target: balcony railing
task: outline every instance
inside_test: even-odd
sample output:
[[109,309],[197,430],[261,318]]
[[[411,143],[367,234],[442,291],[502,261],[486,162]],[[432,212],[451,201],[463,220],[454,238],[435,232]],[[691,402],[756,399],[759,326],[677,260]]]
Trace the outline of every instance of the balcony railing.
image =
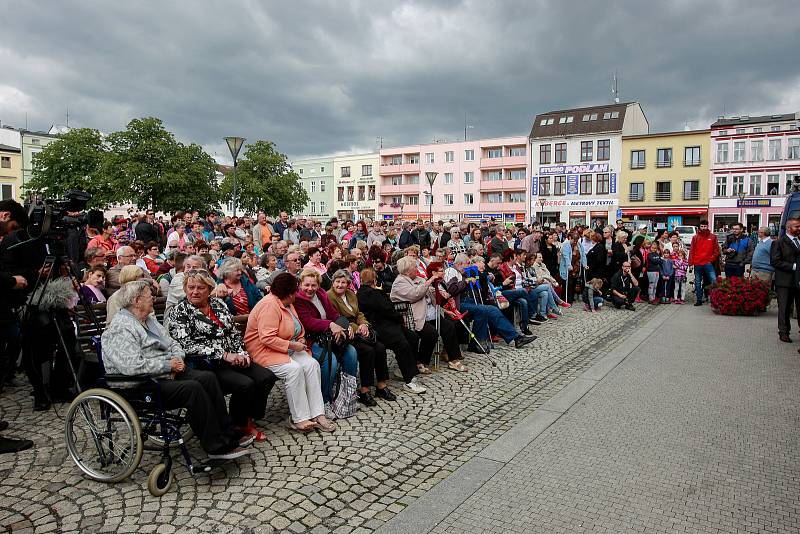
[[656,167],[659,168],[667,168],[672,166],[672,161],[670,160],[668,161],[657,161],[656,163]]
[[669,191],[663,192],[665,191],[656,191],[654,195],[654,200],[657,201],[670,201],[671,199],[671,192]]
[[682,197],[683,201],[694,201],[699,200],[700,196],[700,195],[699,191],[684,191]]
[[647,165],[643,162],[632,162],[630,165],[630,169],[644,169],[646,166]]
[[644,201],[645,196],[644,193],[630,193],[629,196],[629,201],[632,202],[640,202]]
[[698,157],[698,159],[694,159],[684,160],[684,166],[686,167],[699,166],[701,165],[701,161]]

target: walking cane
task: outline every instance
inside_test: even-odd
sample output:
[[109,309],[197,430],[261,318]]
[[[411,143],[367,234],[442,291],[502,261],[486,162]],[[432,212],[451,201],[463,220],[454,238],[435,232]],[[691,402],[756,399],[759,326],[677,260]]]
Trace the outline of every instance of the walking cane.
[[434,363],[433,368],[437,371],[439,370],[441,350],[440,325],[441,317],[440,319],[441,309],[437,303],[436,308],[436,315],[435,322],[437,335],[436,340],[436,346],[434,358]]

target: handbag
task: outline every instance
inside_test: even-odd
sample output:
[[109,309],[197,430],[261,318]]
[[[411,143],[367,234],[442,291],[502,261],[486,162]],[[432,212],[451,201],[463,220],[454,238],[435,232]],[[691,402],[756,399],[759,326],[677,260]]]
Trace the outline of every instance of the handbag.
[[404,301],[397,301],[392,303],[396,311],[402,316],[403,320],[404,327],[408,330],[412,332],[416,332],[416,325],[413,313],[413,310],[410,302]]

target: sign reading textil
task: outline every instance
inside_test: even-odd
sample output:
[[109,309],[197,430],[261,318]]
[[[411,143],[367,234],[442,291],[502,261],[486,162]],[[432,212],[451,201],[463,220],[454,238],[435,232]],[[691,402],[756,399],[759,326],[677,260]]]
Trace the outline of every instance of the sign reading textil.
[[597,199],[590,198],[586,199],[572,199],[546,200],[543,208],[554,207],[565,207],[563,208],[571,207],[575,208],[582,207],[590,208],[603,206],[608,207],[612,207],[618,205],[618,199]]
[[609,167],[609,163],[596,163],[592,164],[564,165],[543,166],[539,168],[539,175],[554,175],[577,174],[582,174],[603,173],[608,172]]

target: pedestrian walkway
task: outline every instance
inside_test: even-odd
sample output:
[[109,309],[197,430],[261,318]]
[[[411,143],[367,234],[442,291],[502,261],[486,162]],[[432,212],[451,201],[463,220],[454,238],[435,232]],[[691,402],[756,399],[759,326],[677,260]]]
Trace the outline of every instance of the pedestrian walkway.
[[446,533],[497,532],[800,532],[800,434],[797,429],[800,418],[800,357],[797,343],[789,345],[777,341],[775,308],[760,318],[735,318],[716,316],[706,307],[665,307],[656,318],[626,341],[624,347],[600,361],[549,402],[395,517],[381,532],[423,532]]

